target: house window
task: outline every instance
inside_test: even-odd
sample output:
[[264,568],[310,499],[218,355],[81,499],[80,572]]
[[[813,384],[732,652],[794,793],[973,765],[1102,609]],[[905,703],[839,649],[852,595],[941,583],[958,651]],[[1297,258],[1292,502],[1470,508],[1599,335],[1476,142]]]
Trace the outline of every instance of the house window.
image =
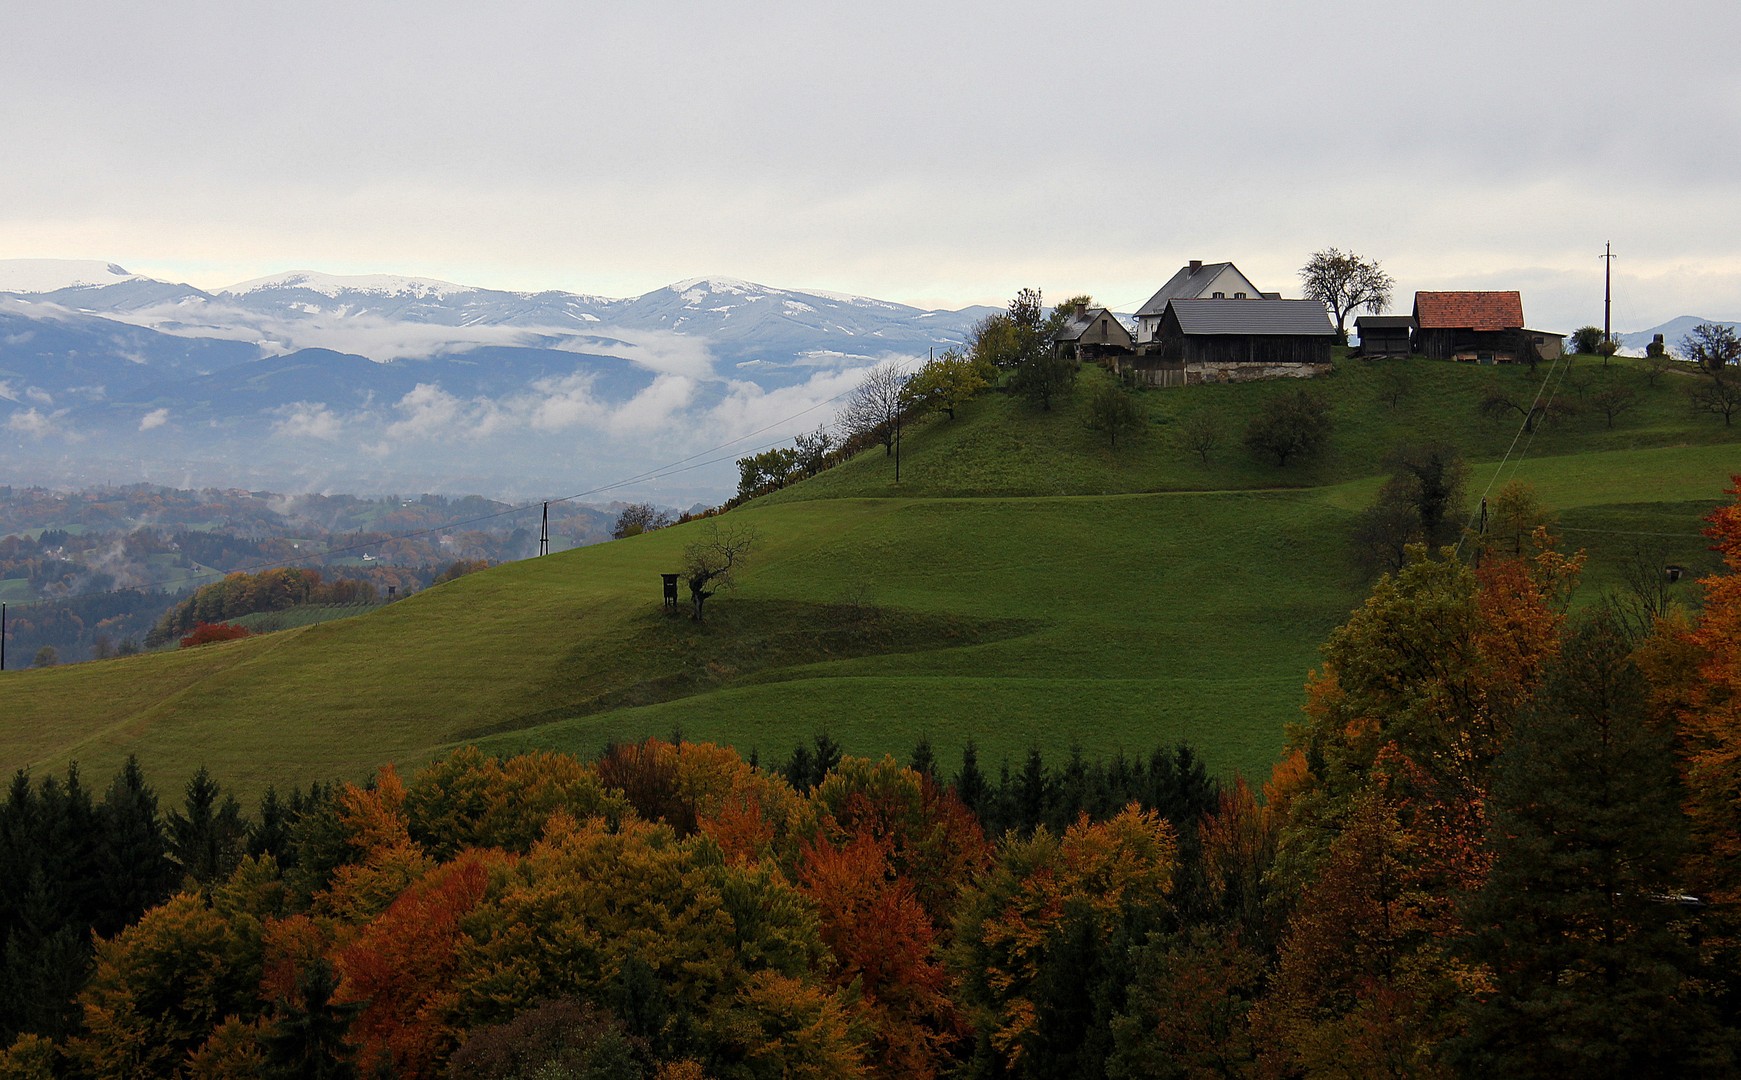
[[1212,294],[1212,299],[1225,299],[1226,297],[1225,292],[1217,291]]
[[1235,292],[1235,299],[1244,299],[1248,298],[1248,293],[1241,291],[1243,292]]

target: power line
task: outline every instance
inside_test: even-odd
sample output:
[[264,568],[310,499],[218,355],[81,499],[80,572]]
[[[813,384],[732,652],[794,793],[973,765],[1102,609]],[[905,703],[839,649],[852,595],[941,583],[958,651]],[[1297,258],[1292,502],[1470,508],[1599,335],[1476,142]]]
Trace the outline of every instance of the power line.
[[[1528,430],[1531,435],[1530,443],[1533,443],[1534,430],[1530,425],[1542,395],[1554,373],[1554,367],[1550,366],[1549,371],[1544,374],[1542,381],[1529,408],[1525,413],[1519,427],[1481,497],[1479,505],[1485,506],[1486,499],[1505,467],[1524,432]],[[1471,512],[1456,546],[1455,551],[1459,554],[1464,541],[1475,521],[1479,510]],[[1569,362],[1562,353],[1560,360],[1556,360],[1557,365],[1562,359],[1569,368]],[[1552,394],[1548,400],[1552,402]]]

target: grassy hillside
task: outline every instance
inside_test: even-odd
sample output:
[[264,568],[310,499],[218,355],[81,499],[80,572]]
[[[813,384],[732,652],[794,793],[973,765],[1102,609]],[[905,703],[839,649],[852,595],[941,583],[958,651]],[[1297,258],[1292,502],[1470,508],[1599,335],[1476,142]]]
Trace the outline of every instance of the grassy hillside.
[[[1352,516],[1373,497],[1383,453],[1404,439],[1448,437],[1480,462],[1472,487],[1484,490],[1516,429],[1475,415],[1486,380],[1527,381],[1523,372],[1414,362],[1346,363],[1318,386],[1338,404],[1333,448],[1311,465],[1281,469],[1249,459],[1237,440],[1257,402],[1287,385],[1221,386],[1145,392],[1146,436],[1114,453],[1084,428],[1077,405],[1038,415],[998,393],[917,429],[905,443],[900,491],[880,450],[731,514],[761,535],[740,589],[715,600],[703,627],[661,611],[658,573],[675,569],[701,523],[477,573],[367,614],[195,650],[0,676],[0,766],[57,767],[74,758],[96,778],[137,752],[151,774],[171,783],[202,762],[244,787],[361,774],[387,759],[410,763],[462,741],[504,750],[538,745],[591,753],[608,740],[682,731],[777,757],[824,727],[854,752],[903,754],[924,734],[951,766],[966,738],[977,739],[991,765],[1032,745],[1060,753],[1075,741],[1093,754],[1190,739],[1217,769],[1267,770],[1321,640],[1366,590],[1345,543]],[[1546,427],[1504,471],[1535,484],[1573,541],[1592,550],[1591,582],[1608,583],[1631,543],[1659,543],[1673,562],[1710,566],[1697,526],[1741,461],[1741,431],[1689,412],[1678,376],[1650,389],[1635,366],[1617,363],[1611,377],[1637,381],[1642,403],[1608,430],[1600,416],[1583,415]],[[1200,407],[1218,411],[1228,436],[1207,466],[1175,447],[1169,428]],[[1380,400],[1398,377],[1406,387],[1394,407]]]

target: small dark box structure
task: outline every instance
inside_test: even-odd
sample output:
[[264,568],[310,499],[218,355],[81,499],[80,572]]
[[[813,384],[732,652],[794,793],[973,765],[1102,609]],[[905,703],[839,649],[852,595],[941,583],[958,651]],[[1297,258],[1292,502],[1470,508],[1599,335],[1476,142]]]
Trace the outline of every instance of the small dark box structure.
[[675,609],[678,605],[678,582],[681,574],[675,573],[665,573],[661,575],[663,582],[663,598],[665,607]]
[[1375,315],[1358,317],[1355,321],[1356,331],[1359,341],[1359,354],[1364,357],[1408,356],[1411,346],[1411,333],[1414,327],[1413,316],[1387,316]]

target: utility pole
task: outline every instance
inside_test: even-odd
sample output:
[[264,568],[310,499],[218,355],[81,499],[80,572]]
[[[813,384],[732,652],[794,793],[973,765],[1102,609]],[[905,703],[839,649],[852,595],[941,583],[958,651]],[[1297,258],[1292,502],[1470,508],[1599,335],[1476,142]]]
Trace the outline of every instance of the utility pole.
[[4,671],[5,667],[6,616],[6,605],[0,602],[0,671]]
[[543,507],[543,513],[539,546],[539,552],[540,558],[548,553],[549,542],[548,519],[548,502],[544,502]]
[[1605,262],[1605,286],[1603,339],[1605,344],[1611,347],[1613,339],[1611,329],[1611,280],[1612,262],[1615,257],[1611,249],[1611,241],[1605,244],[1605,253],[1602,257]]

